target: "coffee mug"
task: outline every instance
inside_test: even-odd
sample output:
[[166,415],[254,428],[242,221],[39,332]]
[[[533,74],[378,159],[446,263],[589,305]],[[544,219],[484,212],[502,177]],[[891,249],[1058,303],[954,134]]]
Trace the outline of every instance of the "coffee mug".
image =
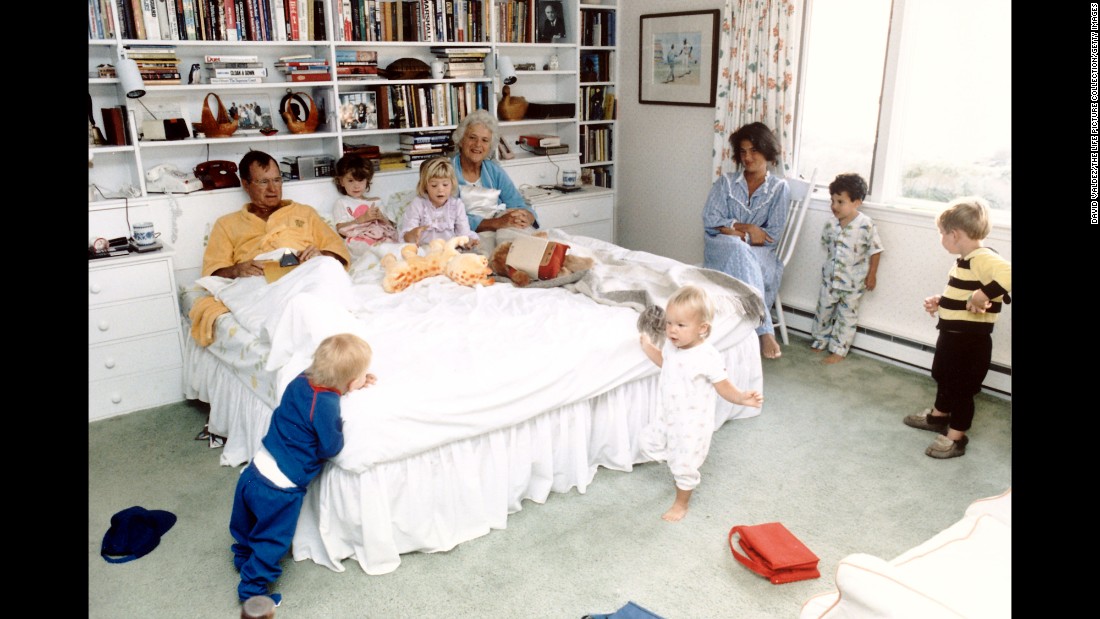
[[133,238],[135,245],[143,246],[154,245],[159,234],[154,232],[154,227],[152,222],[139,222],[132,225]]
[[578,172],[575,170],[566,170],[562,172],[562,185],[566,187],[571,187],[575,186],[577,182]]

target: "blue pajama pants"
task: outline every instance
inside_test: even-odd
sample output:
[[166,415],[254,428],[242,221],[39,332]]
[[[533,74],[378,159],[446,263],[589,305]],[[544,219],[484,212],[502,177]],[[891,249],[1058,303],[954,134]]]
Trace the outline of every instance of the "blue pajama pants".
[[240,573],[241,580],[237,590],[242,602],[250,597],[268,594],[268,586],[281,575],[282,569],[280,562],[290,549],[306,490],[298,488],[284,489],[274,485],[257,470],[253,464],[249,464],[240,476],[235,493],[229,529],[236,542],[232,546],[235,566]]

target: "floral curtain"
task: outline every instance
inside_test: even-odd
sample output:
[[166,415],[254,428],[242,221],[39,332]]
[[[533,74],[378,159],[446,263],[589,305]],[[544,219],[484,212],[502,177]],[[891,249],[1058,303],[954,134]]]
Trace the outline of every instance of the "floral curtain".
[[776,132],[782,148],[777,172],[786,177],[793,167],[793,122],[795,107],[798,59],[798,46],[804,0],[726,0],[718,42],[719,56],[714,138],[712,154],[716,176],[733,170],[732,153],[728,140],[730,133],[745,124],[757,121],[764,122]]

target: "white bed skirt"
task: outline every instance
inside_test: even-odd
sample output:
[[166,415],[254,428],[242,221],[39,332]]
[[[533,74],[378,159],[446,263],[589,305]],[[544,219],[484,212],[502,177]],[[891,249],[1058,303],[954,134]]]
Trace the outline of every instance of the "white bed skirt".
[[[355,559],[367,574],[378,575],[396,571],[402,553],[447,551],[464,542],[506,527],[507,516],[522,509],[523,499],[543,504],[551,492],[586,491],[599,466],[626,472],[647,459],[637,450],[637,437],[655,413],[657,374],[652,374],[590,399],[551,410],[519,424],[435,448],[403,459],[377,464],[357,474],[328,463],[309,488],[294,538],[292,553],[294,560],[310,559],[333,570],[344,572],[343,559]],[[266,431],[273,410],[213,356],[188,339],[188,396],[211,403],[210,431],[228,437],[220,459],[223,465],[235,466],[250,460]],[[724,351],[729,372],[739,388],[764,390],[758,338],[748,324],[737,327],[745,333]],[[734,405],[719,399],[715,419],[715,430],[730,419],[753,417],[761,410]]]

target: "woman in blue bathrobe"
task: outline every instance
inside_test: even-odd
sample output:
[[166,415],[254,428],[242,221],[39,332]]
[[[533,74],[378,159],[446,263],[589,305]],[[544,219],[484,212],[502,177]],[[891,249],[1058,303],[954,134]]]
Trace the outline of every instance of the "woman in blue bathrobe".
[[731,135],[732,157],[738,168],[736,172],[726,174],[714,181],[702,213],[705,232],[704,267],[721,271],[739,279],[762,291],[768,313],[756,331],[759,336],[762,356],[775,359],[781,356],[780,346],[774,335],[770,312],[780,285],[783,267],[776,253],[776,246],[786,223],[790,199],[790,189],[785,179],[775,176],[767,168],[778,161],[780,146],[774,133],[764,123],[754,122],[740,128]]

